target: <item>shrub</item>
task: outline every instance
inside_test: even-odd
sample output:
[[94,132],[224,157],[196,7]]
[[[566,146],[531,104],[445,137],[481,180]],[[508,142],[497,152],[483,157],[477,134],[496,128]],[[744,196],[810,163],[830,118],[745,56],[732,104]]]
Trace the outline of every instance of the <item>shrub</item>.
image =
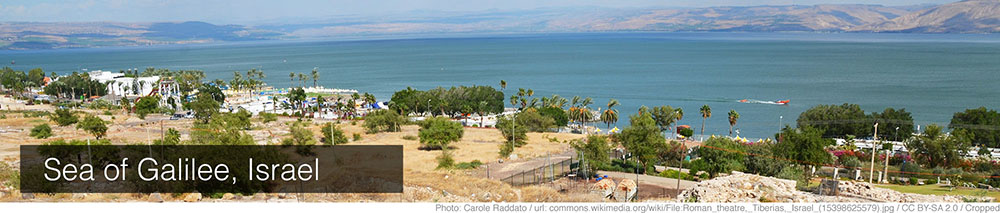
[[322,142],[323,144],[330,145],[346,144],[349,141],[344,132],[332,123],[327,123],[322,127],[321,131],[323,135]]
[[927,179],[925,182],[925,184],[930,185],[937,184],[937,182],[936,178],[930,178],[932,179]]
[[689,174],[681,173],[680,173],[676,170],[669,169],[659,173],[659,176],[668,178],[672,178],[676,179],[678,178],[678,174],[680,174],[680,178],[684,180],[694,180],[693,176]]
[[316,141],[313,135],[313,132],[306,128],[306,125],[302,122],[297,122],[292,124],[289,128],[289,137],[282,140],[282,145],[298,145],[296,152],[304,155],[308,155],[314,153],[309,149],[304,147],[311,145],[315,145]]
[[705,161],[707,166],[704,170],[714,177],[719,173],[728,173],[734,170],[744,170],[744,155],[738,152],[724,151],[722,150],[730,150],[743,151],[741,145],[729,138],[717,137],[712,137],[704,143],[704,147],[715,147],[713,148],[703,148],[699,150],[701,157]]
[[773,158],[775,155],[773,151],[774,145],[770,143],[756,143],[752,144],[743,145],[748,154],[744,162],[745,166],[745,172],[752,173],[764,176],[774,176],[778,174],[782,168],[787,166],[787,163]]
[[93,115],[89,115],[75,127],[79,128],[77,129],[82,129],[95,136],[98,140],[106,134],[108,128],[105,121]]
[[156,113],[158,108],[159,96],[146,96],[148,97],[143,97],[139,99],[139,100],[135,105],[136,115],[141,119],[145,119],[146,114]]
[[15,188],[15,189],[20,188],[20,176],[17,171],[11,166],[4,162],[0,162],[0,186],[3,186]]
[[30,136],[40,139],[44,139],[52,136],[52,131],[49,125],[47,124],[39,124],[41,125],[36,125],[30,132]]
[[267,123],[272,122],[277,120],[277,115],[272,113],[262,112],[257,115],[260,117],[262,123]]
[[920,166],[915,163],[911,162],[907,162],[902,165],[900,169],[904,174],[904,176],[909,177],[917,176],[915,175],[921,171]]
[[801,166],[797,165],[790,165],[792,166],[787,166],[780,171],[776,177],[778,178],[796,181],[796,188],[801,190],[808,186],[807,180],[805,177],[805,173]]
[[399,126],[406,123],[405,117],[400,115],[396,112],[391,110],[377,110],[372,112],[371,112],[364,117],[365,120],[364,127],[367,133],[390,132],[397,132],[401,130]]
[[[525,124],[523,119],[517,118],[519,119],[512,119],[505,116],[498,116],[496,127],[500,131],[504,138],[505,143],[501,146],[514,146],[510,148],[511,151],[515,147],[520,147],[526,144],[526,134],[528,131],[527,125]],[[503,151],[501,151],[501,155],[503,155]]]
[[362,137],[360,133],[353,133],[353,141],[358,141],[362,139]]
[[480,161],[478,160],[474,160],[470,162],[463,162],[456,165],[455,164],[455,168],[460,169],[474,169],[484,164]]
[[58,124],[56,125],[62,126],[66,126],[74,124],[78,122],[78,119],[76,115],[68,109],[62,108],[64,109],[59,109],[55,110],[55,114],[51,115],[50,119]]
[[839,164],[845,167],[850,168],[857,168],[862,166],[861,162],[857,157],[848,155],[844,155],[837,160]]
[[425,146],[431,148],[435,148],[446,149],[450,143],[459,141],[463,135],[464,131],[461,124],[442,117],[434,117],[436,118],[431,118],[425,121],[420,124],[421,128],[419,132],[420,143]]
[[114,114],[110,111],[108,110],[107,110],[106,109],[103,113],[104,115],[108,115],[109,116]]
[[403,136],[402,139],[407,140],[418,140],[418,137],[417,136],[409,135],[405,135],[407,136]]
[[686,138],[688,138],[692,136],[694,132],[694,130],[690,128],[683,128],[679,130],[679,134],[685,137]]
[[451,155],[449,151],[443,151],[440,156],[436,158],[438,162],[436,169],[443,169],[452,168],[454,165],[454,160]]
[[918,185],[919,180],[915,177],[910,177],[908,181],[909,184],[912,185]]

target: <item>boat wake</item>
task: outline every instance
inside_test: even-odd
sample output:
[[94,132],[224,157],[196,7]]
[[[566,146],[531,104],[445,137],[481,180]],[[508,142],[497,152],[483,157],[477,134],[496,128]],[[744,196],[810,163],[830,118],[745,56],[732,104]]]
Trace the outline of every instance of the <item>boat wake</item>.
[[743,100],[739,100],[739,102],[744,103],[764,104],[781,105],[789,105],[787,104],[791,101],[789,100],[782,100],[768,101],[749,99],[741,99]]

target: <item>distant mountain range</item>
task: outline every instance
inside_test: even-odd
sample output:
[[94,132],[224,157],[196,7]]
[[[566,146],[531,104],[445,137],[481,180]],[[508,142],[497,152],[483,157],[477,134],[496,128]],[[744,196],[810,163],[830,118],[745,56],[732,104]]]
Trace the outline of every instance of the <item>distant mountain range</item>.
[[942,5],[885,6],[877,5],[814,5],[684,8],[613,9],[605,8],[577,8],[541,9],[521,11],[451,12],[423,11],[384,17],[336,17],[321,19],[289,21],[249,26],[239,25],[216,25],[204,22],[150,23],[95,22],[75,23],[0,22],[0,49],[36,49],[150,45],[309,38],[352,36],[466,33],[596,32],[625,31],[683,31],[804,32],[947,33],[1000,33],[1000,0],[966,0]]

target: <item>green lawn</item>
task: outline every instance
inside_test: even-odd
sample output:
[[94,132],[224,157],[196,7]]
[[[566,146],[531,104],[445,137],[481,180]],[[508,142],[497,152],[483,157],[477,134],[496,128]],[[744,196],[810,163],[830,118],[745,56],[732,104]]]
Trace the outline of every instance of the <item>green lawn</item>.
[[979,196],[986,196],[995,198],[998,201],[1000,201],[1000,192],[979,189],[957,188],[950,191],[948,187],[939,186],[935,184],[929,185],[875,185],[878,187],[890,189],[905,193],[909,193],[933,195],[956,195]]

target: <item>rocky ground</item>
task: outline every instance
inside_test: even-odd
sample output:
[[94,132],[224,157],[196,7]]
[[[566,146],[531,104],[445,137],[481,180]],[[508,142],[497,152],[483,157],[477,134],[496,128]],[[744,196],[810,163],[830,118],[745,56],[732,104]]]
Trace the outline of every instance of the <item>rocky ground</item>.
[[717,178],[699,183],[693,188],[684,191],[675,201],[684,202],[717,202],[721,203],[740,202],[880,202],[963,202],[969,200],[988,202],[993,202],[993,198],[983,197],[951,196],[922,195],[898,192],[893,190],[874,187],[870,183],[859,182],[841,181],[838,186],[839,196],[826,196],[797,190],[795,181],[735,172],[731,175]]

